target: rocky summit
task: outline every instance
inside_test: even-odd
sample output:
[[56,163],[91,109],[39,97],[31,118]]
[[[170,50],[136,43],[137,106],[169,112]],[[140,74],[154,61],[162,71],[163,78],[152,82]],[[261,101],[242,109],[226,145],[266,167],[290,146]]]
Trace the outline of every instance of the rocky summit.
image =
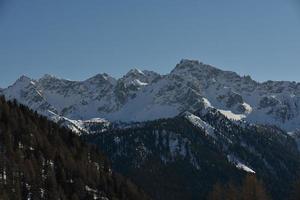
[[59,78],[50,75],[46,75],[36,81],[23,75],[12,85],[0,91],[8,99],[14,99],[23,104],[56,121],[63,119],[76,121],[81,120],[85,121],[95,118],[101,118],[111,121],[138,122],[173,117],[185,111],[193,112],[200,109],[215,108],[228,118],[237,121],[244,121],[259,124],[269,124],[276,125],[289,132],[293,132],[300,128],[300,84],[295,82],[281,81],[269,81],[261,83],[253,80],[248,76],[241,76],[234,72],[224,71],[209,65],[193,60],[181,60],[169,74],[163,75],[150,71],[143,71],[136,69],[132,69],[120,79],[116,79],[106,74],[100,74],[83,81],[72,81]]

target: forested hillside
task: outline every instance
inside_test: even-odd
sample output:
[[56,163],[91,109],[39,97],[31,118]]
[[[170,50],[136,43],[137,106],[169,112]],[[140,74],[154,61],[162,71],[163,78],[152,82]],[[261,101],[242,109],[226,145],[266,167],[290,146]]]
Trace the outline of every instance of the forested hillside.
[[112,171],[107,159],[95,148],[82,142],[79,137],[75,135],[70,131],[59,126],[25,107],[14,102],[6,102],[4,97],[0,97],[0,200],[22,200],[20,199],[32,200],[42,199],[49,200],[69,200],[112,199],[137,200],[148,199],[144,193],[128,180]]
[[[222,194],[232,194],[229,190],[234,189],[238,194],[235,199],[243,199],[256,200],[271,199],[276,200],[289,199],[292,195],[300,167],[300,157],[295,140],[285,132],[274,126],[246,124],[231,121],[216,110],[213,109],[205,113],[198,112],[192,113],[184,113],[180,116],[173,118],[156,120],[134,125],[127,128],[113,128],[104,132],[84,136],[88,141],[97,145],[111,160],[114,169],[129,177],[156,200],[170,199],[175,200],[187,199],[191,200],[206,199],[226,199]],[[219,194],[219,198],[215,198],[214,194]],[[258,197],[253,197],[257,193]]]

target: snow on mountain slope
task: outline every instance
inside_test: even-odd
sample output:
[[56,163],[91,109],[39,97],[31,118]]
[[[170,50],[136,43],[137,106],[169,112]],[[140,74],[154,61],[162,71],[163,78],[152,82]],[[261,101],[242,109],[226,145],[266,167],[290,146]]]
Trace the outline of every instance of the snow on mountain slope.
[[52,114],[74,120],[87,120],[93,118],[103,118],[113,121],[142,121],[172,117],[186,111],[192,112],[210,107],[214,107],[232,120],[245,120],[252,123],[274,124],[288,131],[293,131],[300,128],[300,84],[295,82],[280,81],[271,81],[260,83],[253,80],[248,76],[240,76],[234,72],[224,71],[208,65],[192,60],[182,60],[168,75],[160,75],[154,72],[135,69],[131,70],[120,79],[116,79],[106,74],[99,74],[84,81],[70,81],[47,75],[38,80],[32,80],[26,77],[21,77],[16,83],[0,92],[10,99],[14,99],[51,118]]
[[235,114],[231,112],[233,111],[227,110],[223,110],[219,109],[220,114],[221,113],[226,117],[231,120],[237,121],[241,120],[246,117],[245,115],[241,114]]
[[206,122],[202,120],[202,119],[197,116],[187,112],[185,114],[185,118],[189,120],[192,124],[201,129],[205,131],[206,134],[214,138],[216,138],[215,133],[215,131],[213,127]]
[[244,164],[238,159],[236,157],[232,155],[228,155],[227,158],[229,162],[233,163],[236,167],[249,173],[251,173],[255,174],[255,171],[251,169],[251,168]]
[[7,99],[11,100],[15,99],[19,101],[21,103],[25,105],[30,105],[30,109],[31,108],[38,111],[42,114],[48,116],[52,116],[52,113],[56,113],[57,112],[55,108],[46,100],[41,92],[36,86],[36,81],[33,80],[25,76],[21,76],[13,85],[8,87],[8,88],[3,90],[2,92],[6,97]]

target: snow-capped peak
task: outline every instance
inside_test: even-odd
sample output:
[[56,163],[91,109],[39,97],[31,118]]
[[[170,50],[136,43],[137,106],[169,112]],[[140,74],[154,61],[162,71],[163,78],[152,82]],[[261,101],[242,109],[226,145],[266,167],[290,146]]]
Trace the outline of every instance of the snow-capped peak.
[[111,84],[115,84],[117,81],[116,79],[109,75],[105,73],[101,74],[98,74],[86,80],[85,82],[100,83],[107,82]]
[[144,75],[143,71],[140,70],[136,68],[134,68],[130,70],[125,76],[128,76],[134,74],[135,75],[139,75],[137,74],[141,75]]
[[125,75],[118,81],[120,81],[124,84],[126,88],[131,87],[135,87],[139,88],[145,86],[149,84],[155,79],[160,76],[160,75],[154,72],[148,71],[142,71],[136,68],[135,68],[133,69],[132,69]]
[[18,85],[27,86],[29,84],[33,83],[33,80],[30,78],[24,75],[23,75],[18,79],[17,80],[14,84],[14,85]]
[[42,79],[43,80],[48,79],[52,80],[50,79],[58,79],[56,76],[48,74],[45,74],[44,76],[39,79],[41,80]]
[[37,81],[24,76],[17,80],[15,84],[3,90],[2,93],[9,99],[15,98],[19,101],[39,111],[50,108],[60,115],[76,120],[86,120],[99,117],[111,120],[134,121],[142,121],[175,116],[185,111],[204,110],[211,107],[220,111],[230,119],[238,120],[242,119],[251,123],[274,124],[288,131],[292,131],[300,128],[300,103],[300,83],[288,82],[269,81],[264,83],[255,82],[248,76],[240,76],[234,72],[224,71],[198,61],[183,59],[174,69],[171,73],[163,76],[151,71],[132,69],[120,79],[116,79],[106,74],[99,74],[84,81],[70,81],[56,78],[50,75],[46,75]]
[[187,73],[191,73],[196,71],[198,72],[213,73],[220,72],[222,71],[218,69],[209,65],[203,63],[196,60],[194,60],[182,59],[179,64],[177,64],[173,71],[171,73],[176,74]]

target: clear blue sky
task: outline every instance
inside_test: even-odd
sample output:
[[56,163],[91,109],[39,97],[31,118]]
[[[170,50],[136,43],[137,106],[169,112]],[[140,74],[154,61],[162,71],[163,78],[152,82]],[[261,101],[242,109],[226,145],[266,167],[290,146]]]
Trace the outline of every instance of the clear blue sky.
[[46,73],[75,80],[83,80],[97,73],[106,72],[118,78],[131,68],[150,69],[164,74],[169,72],[181,58],[197,59],[220,68],[235,71],[242,75],[249,74],[255,79],[261,81],[269,79],[300,81],[300,4],[298,0],[152,0],[6,0],[0,0],[0,87],[4,87],[12,83],[22,74],[35,78],[39,77]]

